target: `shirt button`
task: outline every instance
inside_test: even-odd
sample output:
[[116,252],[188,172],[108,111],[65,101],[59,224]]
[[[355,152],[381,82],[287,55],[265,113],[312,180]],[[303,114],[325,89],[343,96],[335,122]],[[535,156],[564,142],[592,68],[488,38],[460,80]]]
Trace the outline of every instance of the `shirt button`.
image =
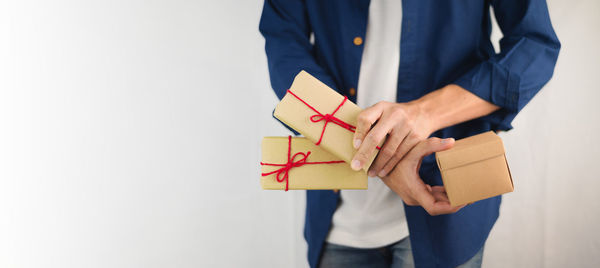
[[354,38],[353,43],[357,46],[361,45],[363,44],[363,40],[362,38],[357,36],[357,37]]
[[349,93],[351,96],[355,96],[356,94],[356,89],[355,88],[351,88],[349,89]]

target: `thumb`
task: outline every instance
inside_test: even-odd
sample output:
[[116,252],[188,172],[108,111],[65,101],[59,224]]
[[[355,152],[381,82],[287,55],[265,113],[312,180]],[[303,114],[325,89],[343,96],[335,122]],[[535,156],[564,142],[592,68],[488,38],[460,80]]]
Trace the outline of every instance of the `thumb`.
[[435,152],[443,151],[451,148],[454,144],[455,140],[451,138],[442,139],[434,137],[423,141],[419,143],[407,154],[407,158],[416,161],[420,161],[424,157]]

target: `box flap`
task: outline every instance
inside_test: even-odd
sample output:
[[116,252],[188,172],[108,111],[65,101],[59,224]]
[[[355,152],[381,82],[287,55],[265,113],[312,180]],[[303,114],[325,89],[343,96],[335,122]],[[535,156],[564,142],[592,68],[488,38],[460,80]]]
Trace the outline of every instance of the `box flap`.
[[505,153],[502,141],[492,130],[484,133],[458,140],[457,140],[452,148],[448,150],[439,152],[436,153],[436,160],[440,170],[446,170],[462,166],[494,157]]

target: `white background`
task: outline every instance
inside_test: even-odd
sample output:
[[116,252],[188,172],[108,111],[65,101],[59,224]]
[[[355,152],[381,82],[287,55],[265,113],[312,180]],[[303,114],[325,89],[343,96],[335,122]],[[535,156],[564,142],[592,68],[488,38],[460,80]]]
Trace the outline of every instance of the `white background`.
[[[289,134],[270,117],[276,100],[269,83],[262,38],[257,29],[263,1],[62,1],[1,0],[0,5],[0,267],[306,267],[306,246],[302,236],[305,192],[261,191],[259,184],[260,137]],[[505,196],[500,217],[486,245],[483,267],[600,267],[600,214],[598,162],[600,151],[600,109],[598,105],[600,74],[600,2],[592,0],[568,1],[551,0],[549,4],[554,26],[563,45],[554,78],[514,121],[515,130],[502,134],[515,183],[515,192]]]

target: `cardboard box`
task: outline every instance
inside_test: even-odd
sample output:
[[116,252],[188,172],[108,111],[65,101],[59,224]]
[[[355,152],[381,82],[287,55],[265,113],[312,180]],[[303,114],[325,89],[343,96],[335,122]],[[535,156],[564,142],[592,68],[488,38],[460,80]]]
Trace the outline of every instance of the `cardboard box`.
[[[277,106],[274,112],[274,116],[332,154],[345,161],[349,164],[356,152],[353,146],[353,137],[358,115],[362,109],[305,71],[301,71],[295,78],[291,87],[288,92]],[[366,172],[376,156],[377,150],[366,164],[362,166]]]
[[452,206],[457,206],[500,195],[505,193],[512,192],[514,188],[512,179],[506,159],[502,140],[494,132],[491,131],[455,141],[453,148],[436,153],[436,160],[442,176],[443,183]]
[[[368,185],[368,180],[366,172],[361,170],[357,171],[352,170],[348,164],[316,145],[311,141],[303,137],[265,137],[262,141],[261,183],[262,189],[274,189],[278,190],[297,189],[367,189]],[[290,162],[289,166],[285,165]]]

